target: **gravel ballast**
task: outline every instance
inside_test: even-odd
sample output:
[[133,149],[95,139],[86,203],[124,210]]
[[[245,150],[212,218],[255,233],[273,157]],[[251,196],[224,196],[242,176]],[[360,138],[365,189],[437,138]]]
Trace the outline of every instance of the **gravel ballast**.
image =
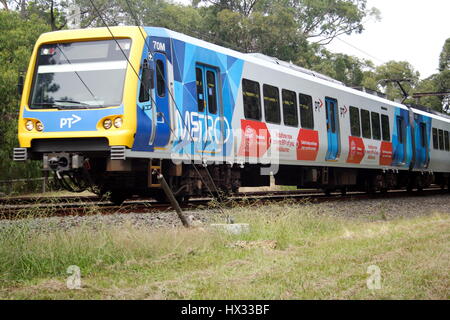
[[[450,214],[450,194],[443,195],[422,197],[416,196],[397,198],[356,200],[346,201],[332,201],[315,204],[291,204],[298,207],[298,210],[310,210],[317,215],[331,216],[352,219],[383,220],[390,220],[402,218],[411,218],[433,214]],[[95,228],[102,226],[115,226],[128,225],[139,228],[149,228],[154,229],[183,227],[174,210],[164,212],[134,213],[119,213],[107,215],[94,215],[57,217],[31,218],[19,220],[0,220],[0,232],[16,225],[25,225],[29,228],[37,231],[66,230],[79,226],[85,226]],[[185,212],[196,225],[202,225],[212,223],[225,223],[226,217],[216,209],[205,209]],[[239,208],[224,209],[226,214],[234,215],[238,212]],[[256,206],[250,210],[259,210]]]

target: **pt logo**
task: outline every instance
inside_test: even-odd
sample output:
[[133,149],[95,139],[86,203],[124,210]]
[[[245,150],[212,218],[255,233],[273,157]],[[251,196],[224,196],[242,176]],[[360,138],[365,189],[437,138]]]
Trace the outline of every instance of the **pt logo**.
[[66,127],[70,129],[71,127],[72,129],[72,125],[82,120],[82,118],[78,116],[74,115],[71,116],[73,117],[67,118],[61,118],[60,121],[60,128],[62,128]]

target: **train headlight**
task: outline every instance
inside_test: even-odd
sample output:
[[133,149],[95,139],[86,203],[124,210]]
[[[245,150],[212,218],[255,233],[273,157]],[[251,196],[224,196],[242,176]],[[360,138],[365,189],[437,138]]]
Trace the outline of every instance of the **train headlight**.
[[108,130],[109,129],[111,128],[113,124],[111,119],[107,119],[103,121],[103,127]]
[[44,128],[44,124],[43,126],[42,122],[38,121],[36,124],[36,130],[40,132],[42,132]]
[[121,128],[123,123],[123,119],[120,117],[119,117],[115,119],[114,122],[114,127],[119,128]]
[[25,125],[25,126],[28,131],[32,131],[34,129],[34,125],[33,121],[29,120],[28,120]]

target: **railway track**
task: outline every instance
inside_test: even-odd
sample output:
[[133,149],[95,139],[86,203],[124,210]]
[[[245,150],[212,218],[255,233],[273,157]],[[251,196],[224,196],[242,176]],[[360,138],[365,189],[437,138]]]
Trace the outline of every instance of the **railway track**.
[[[137,198],[127,201],[122,206],[115,206],[105,199],[95,196],[77,196],[60,198],[18,198],[0,199],[0,219],[20,219],[32,217],[42,217],[76,215],[109,214],[146,213],[171,210],[170,204],[157,202],[153,200]],[[416,197],[444,194],[447,192],[437,188],[431,188],[418,192],[409,192],[402,190],[396,190],[383,193],[368,194],[361,192],[350,192],[344,195],[337,193],[326,195],[319,191],[313,190],[280,191],[260,192],[243,192],[228,198],[225,202],[226,207],[237,205],[263,205],[268,203],[288,200],[298,202],[316,203],[330,201],[346,201],[383,198]],[[185,210],[200,210],[217,208],[219,204],[211,198],[194,198],[181,206]]]

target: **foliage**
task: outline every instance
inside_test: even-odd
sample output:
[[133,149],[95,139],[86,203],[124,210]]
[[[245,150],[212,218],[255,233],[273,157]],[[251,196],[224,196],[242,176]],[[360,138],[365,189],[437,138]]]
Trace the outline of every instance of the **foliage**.
[[448,38],[445,43],[443,47],[442,51],[440,55],[439,64],[439,71],[443,71],[448,70],[450,69],[450,38]]
[[413,88],[417,86],[420,76],[419,72],[414,70],[413,66],[409,63],[405,61],[390,61],[378,67],[377,67],[375,72],[377,80],[384,89],[389,99],[394,100],[403,101],[403,95],[397,84],[392,82],[384,83],[383,80],[391,79],[404,80],[408,80],[411,82],[401,82],[402,85],[407,93],[411,93]]
[[[439,58],[439,72],[422,81],[421,82],[416,89],[416,92],[450,92],[450,37],[445,42]],[[428,106],[438,111],[450,112],[450,95],[447,95],[447,97],[442,96],[438,97],[427,97],[421,98],[420,103],[426,106]]]
[[0,29],[4,31],[0,33],[0,116],[2,123],[0,127],[0,180],[4,180],[19,177],[33,177],[39,174],[36,164],[32,163],[24,165],[10,161],[12,149],[18,146],[17,137],[18,102],[17,83],[19,71],[25,71],[35,42],[40,34],[50,30],[49,26],[37,15],[32,14],[25,18],[21,17],[19,13],[0,10]]

